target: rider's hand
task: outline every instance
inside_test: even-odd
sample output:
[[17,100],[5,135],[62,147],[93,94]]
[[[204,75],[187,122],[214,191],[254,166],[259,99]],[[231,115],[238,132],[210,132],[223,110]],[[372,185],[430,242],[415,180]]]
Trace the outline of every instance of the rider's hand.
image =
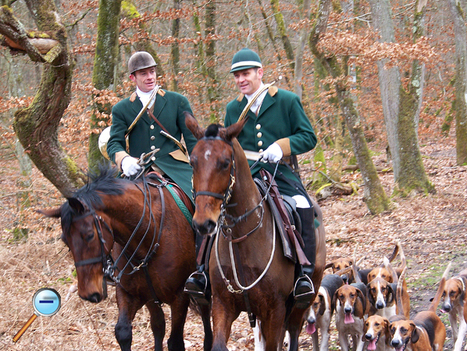
[[125,176],[129,177],[133,176],[138,173],[141,169],[142,167],[137,163],[138,161],[137,159],[130,156],[126,156],[123,160],[122,159],[121,166],[123,172]]
[[283,157],[283,153],[281,147],[276,143],[272,143],[262,154],[261,152],[262,160],[265,162],[272,162],[276,163],[280,161]]

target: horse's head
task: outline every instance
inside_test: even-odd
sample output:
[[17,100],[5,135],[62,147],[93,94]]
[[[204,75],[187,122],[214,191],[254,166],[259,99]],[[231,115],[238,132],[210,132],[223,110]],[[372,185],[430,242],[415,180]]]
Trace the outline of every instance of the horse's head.
[[201,128],[193,116],[186,114],[186,124],[198,141],[190,156],[190,162],[193,169],[193,192],[196,209],[193,219],[193,225],[195,229],[202,234],[211,234],[216,231],[220,215],[231,196],[235,183],[235,175],[236,171],[234,149],[239,149],[240,147],[237,141],[232,139],[236,138],[242,129],[246,120],[241,121],[226,128],[216,124],[212,124],[206,129]]
[[[103,205],[101,196],[106,190],[94,185],[100,183],[91,183],[79,190],[59,208],[38,211],[48,217],[61,218],[62,234],[61,238],[71,251],[75,263],[78,280],[78,293],[81,298],[95,303],[99,302],[107,297],[107,291],[104,273],[107,264],[107,260],[114,243],[113,233],[110,224],[110,219],[101,209]],[[115,188],[112,192],[119,192],[118,186]]]

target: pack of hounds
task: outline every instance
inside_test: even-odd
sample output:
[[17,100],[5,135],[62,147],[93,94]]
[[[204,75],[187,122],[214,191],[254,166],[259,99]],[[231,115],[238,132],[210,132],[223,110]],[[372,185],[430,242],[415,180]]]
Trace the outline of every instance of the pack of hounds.
[[[314,351],[329,350],[329,344],[331,320],[334,316],[340,349],[346,351],[351,349],[358,351],[365,350],[428,351],[433,350],[442,351],[446,338],[446,327],[436,312],[439,305],[441,312],[448,312],[454,345],[454,351],[462,351],[467,329],[467,303],[466,299],[467,269],[462,270],[459,274],[448,279],[451,263],[448,264],[438,286],[436,293],[427,310],[422,311],[410,317],[410,299],[407,289],[406,278],[406,259],[400,243],[398,241],[390,258],[384,257],[383,262],[380,266],[368,269],[361,269],[354,258],[338,258],[327,264],[325,268],[332,268],[332,274],[324,275],[317,297],[308,312],[306,330],[312,337]],[[391,262],[400,254],[400,263],[398,267],[393,267]]]

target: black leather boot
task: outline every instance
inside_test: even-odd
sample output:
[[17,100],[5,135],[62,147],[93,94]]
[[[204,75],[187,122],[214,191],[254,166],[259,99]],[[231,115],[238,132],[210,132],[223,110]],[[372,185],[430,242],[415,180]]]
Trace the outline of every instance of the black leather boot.
[[302,236],[304,243],[304,252],[310,264],[302,267],[299,277],[295,283],[293,294],[295,301],[295,307],[304,309],[308,308],[315,293],[313,283],[311,279],[315,268],[316,252],[316,241],[314,221],[315,217],[314,209],[312,208],[297,208],[297,211],[300,217],[302,225]]
[[[210,241],[208,237],[204,237],[199,234],[196,234],[196,254],[197,258],[201,249],[202,250],[201,255],[203,256],[197,259],[198,264],[200,262],[202,263],[197,265],[197,270],[191,274],[185,282],[184,291],[194,298],[199,304],[208,305],[210,304],[210,288],[209,283],[207,263],[209,260],[210,247],[209,245]],[[205,240],[204,245],[203,244],[203,240]],[[201,262],[206,262],[205,264]],[[208,246],[207,248],[203,247]]]

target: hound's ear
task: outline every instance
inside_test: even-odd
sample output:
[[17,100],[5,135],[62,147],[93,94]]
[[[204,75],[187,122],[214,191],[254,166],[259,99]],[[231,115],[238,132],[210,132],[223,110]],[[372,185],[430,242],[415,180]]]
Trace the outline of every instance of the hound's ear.
[[395,300],[395,293],[391,285],[389,283],[387,287],[389,292],[387,298],[387,304],[390,304],[394,302]]
[[326,264],[324,269],[326,270],[327,269],[333,267],[333,263],[331,262]]
[[185,119],[185,123],[188,129],[190,130],[197,140],[201,139],[204,135],[205,130],[200,127],[197,121],[192,114],[186,111],[184,111]]
[[391,336],[390,329],[389,320],[385,318],[383,321],[383,328],[384,334],[386,337],[386,344],[389,345],[390,345]]
[[419,339],[420,335],[420,332],[418,328],[416,327],[414,323],[410,323],[411,326],[413,331],[412,332],[411,337],[411,341],[412,343],[416,343]]
[[361,290],[357,288],[357,290],[356,288],[357,294],[361,300],[362,305],[363,309],[363,313],[365,314],[366,308],[366,298],[362,291]]
[[370,284],[371,283],[367,284],[367,294],[368,300],[370,303],[370,304],[374,306],[375,304],[375,300],[373,296],[370,291],[371,289]]
[[325,305],[325,300],[323,295],[319,294],[318,295],[320,306],[318,311],[319,315],[323,315],[325,311],[326,306]]

